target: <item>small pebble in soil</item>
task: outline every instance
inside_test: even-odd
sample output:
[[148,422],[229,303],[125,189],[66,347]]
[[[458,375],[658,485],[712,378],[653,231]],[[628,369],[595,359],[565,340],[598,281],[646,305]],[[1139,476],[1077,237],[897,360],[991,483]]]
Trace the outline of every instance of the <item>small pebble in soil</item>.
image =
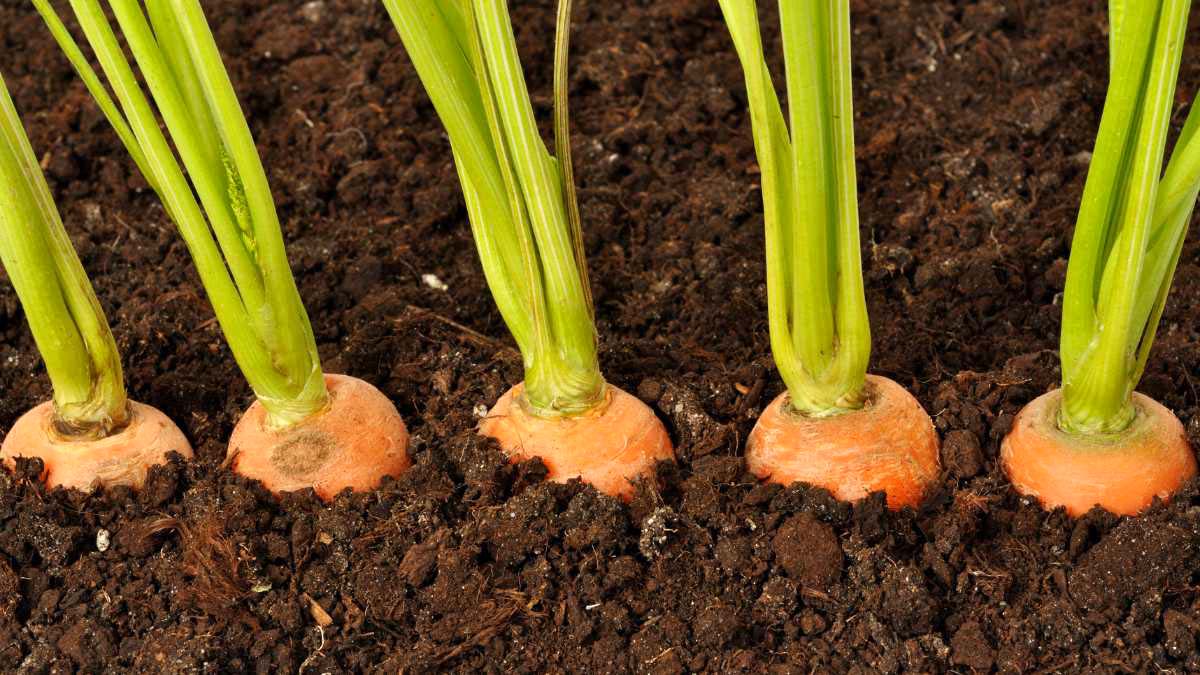
[[422,283],[423,283],[430,288],[440,291],[447,291],[448,287],[437,275],[428,273],[421,276]]
[[102,553],[107,551],[109,548],[111,539],[110,532],[106,529],[99,529],[96,534],[95,545],[97,550]]
[[322,0],[313,0],[304,4],[301,8],[300,12],[303,17],[310,22],[315,24],[321,22],[326,13],[326,3]]

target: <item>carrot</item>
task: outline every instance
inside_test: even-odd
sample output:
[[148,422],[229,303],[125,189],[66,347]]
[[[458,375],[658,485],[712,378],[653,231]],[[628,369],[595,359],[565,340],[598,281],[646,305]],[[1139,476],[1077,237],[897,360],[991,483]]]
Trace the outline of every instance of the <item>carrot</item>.
[[44,466],[42,478],[47,485],[84,489],[105,485],[141,486],[150,466],[163,463],[171,450],[191,458],[191,446],[178,428],[157,409],[128,400],[118,350],[107,320],[71,242],[4,81],[0,77],[0,258],[18,295],[53,388],[53,398],[21,416],[0,445],[0,457],[10,469],[16,457],[41,458]]
[[1097,505],[1119,514],[1137,514],[1156,497],[1165,498],[1196,473],[1196,461],[1186,441],[1181,424],[1165,407],[1133,391],[1146,367],[1200,187],[1200,115],[1194,102],[1165,169],[1162,173],[1190,3],[1182,0],[1126,4],[1110,14],[1111,77],[1075,227],[1063,296],[1060,347],[1062,388],[1041,396],[1021,411],[1002,447],[1002,463],[1017,491],[1037,497],[1048,508],[1062,507],[1075,516]]
[[266,408],[259,402],[253,403],[235,427],[229,442],[233,470],[242,475],[261,481],[266,488],[277,494],[312,487],[318,496],[327,501],[346,488],[356,491],[370,490],[378,486],[383,476],[400,476],[412,465],[407,452],[409,434],[393,403],[377,389],[363,380],[341,375],[326,374],[325,379],[330,401],[329,407],[298,424],[278,429],[269,426]]
[[653,478],[657,461],[671,461],[674,456],[671,440],[662,424],[644,403],[628,393],[611,385],[607,387],[606,401],[583,414],[561,419],[546,419],[530,413],[520,404],[524,385],[517,385],[504,394],[479,425],[479,433],[496,440],[514,463],[536,457],[547,467],[549,480],[564,482],[576,478],[592,485],[602,492],[628,500],[633,497],[634,486],[631,480],[638,477]]
[[520,64],[506,0],[452,3],[435,0],[383,0],[402,41],[448,133],[478,252],[491,293],[522,354],[525,379],[502,396],[479,426],[480,434],[495,438],[513,462],[538,456],[548,468],[550,479],[561,481],[578,477],[605,493],[628,499],[632,493],[631,479],[653,476],[654,463],[674,457],[666,430],[650,409],[630,395],[606,383],[599,367],[596,330],[571,161],[566,93],[570,0],[560,0],[555,50],[554,95],[555,156],[550,154],[542,141]]
[[860,500],[872,492],[885,491],[888,506],[892,509],[919,506],[926,491],[939,475],[939,442],[930,418],[912,395],[889,378],[867,375],[868,399],[861,409],[827,417],[811,417],[790,410],[786,392],[776,398],[760,416],[747,442],[746,458],[749,470],[761,479],[784,484],[801,481],[829,489],[837,498],[848,501]]
[[1039,397],[1022,409],[1001,448],[1001,461],[1016,491],[1039,499],[1046,508],[1064,507],[1070,515],[1079,516],[1097,505],[1119,515],[1134,515],[1148,507],[1155,497],[1166,499],[1197,472],[1197,464],[1187,440],[1183,425],[1173,413],[1154,400],[1138,393],[1134,394],[1135,419],[1124,431],[1109,435],[1074,435],[1059,429],[1057,416],[1062,400],[1062,391],[1057,389]]
[[350,378],[324,375],[309,319],[289,266],[276,207],[254,141],[198,0],[113,3],[111,12],[140,71],[140,81],[105,13],[94,2],[72,3],[79,24],[115,95],[115,100],[48,0],[33,0],[36,8],[183,236],[230,349],[257,398],[229,444],[233,469],[261,480],[275,492],[311,487],[325,500],[343,488],[368,489],[408,468],[407,432],[393,405],[369,384]]
[[175,452],[187,459],[194,457],[191,446],[177,426],[157,408],[130,401],[128,420],[124,427],[100,438],[81,438],[62,431],[52,402],[42,403],[20,417],[0,446],[0,456],[11,469],[17,457],[40,458],[43,462],[42,481],[49,487],[61,487],[88,490],[98,487],[127,486],[137,488],[143,486],[150,466],[166,463],[169,453]]
[[916,506],[938,473],[938,440],[928,416],[911,396],[891,380],[867,375],[871,345],[861,261],[854,147],[850,52],[850,11],[849,2],[779,2],[789,113],[785,118],[765,57],[755,0],[719,0],[744,73],[764,207],[768,323],[773,357],[788,390],[764,411],[747,443],[747,465],[759,477],[783,483],[799,480],[826,487],[841,499],[858,499],[877,489],[886,492],[889,507]]

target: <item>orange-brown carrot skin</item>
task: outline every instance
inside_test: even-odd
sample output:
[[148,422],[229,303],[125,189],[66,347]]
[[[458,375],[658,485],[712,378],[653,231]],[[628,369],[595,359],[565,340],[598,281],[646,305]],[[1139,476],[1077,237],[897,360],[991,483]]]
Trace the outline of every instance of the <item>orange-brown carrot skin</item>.
[[1135,515],[1149,506],[1155,497],[1167,498],[1197,472],[1196,459],[1188,444],[1183,425],[1173,413],[1157,402],[1139,393],[1133,394],[1137,414],[1131,427],[1119,434],[1093,437],[1065,433],[1058,428],[1057,419],[1062,400],[1062,391],[1057,389],[1037,398],[1022,409],[1001,448],[1002,463],[1015,489],[1020,493],[1037,497],[1047,509],[1063,506],[1073,516],[1082,515],[1096,504],[1118,515]]
[[479,425],[479,433],[495,439],[512,462],[518,462],[537,457],[546,465],[549,480],[563,482],[577,477],[602,492],[628,500],[633,497],[634,487],[630,481],[637,477],[654,478],[654,466],[659,460],[674,460],[673,447],[666,429],[650,408],[635,397],[609,384],[606,388],[606,402],[590,413],[566,418],[542,418],[529,414],[519,401],[523,386],[519,383],[503,395]]
[[266,411],[257,400],[237,423],[229,443],[233,471],[260,481],[275,494],[311,487],[322,500],[329,501],[346,487],[360,492],[378,487],[384,476],[400,476],[412,465],[407,451],[409,434],[396,408],[384,394],[367,382],[349,376],[325,374],[325,381],[330,397],[330,405],[326,410],[284,431],[266,427]]
[[840,500],[856,501],[875,491],[885,491],[889,509],[919,506],[929,486],[940,476],[939,441],[930,418],[916,399],[897,383],[885,377],[867,375],[869,401],[862,409],[824,418],[805,416],[785,408],[787,393],[778,396],[761,415],[747,442],[746,459],[749,470],[760,478],[784,484],[800,481],[827,488]]
[[98,487],[128,486],[139,489],[144,483],[150,466],[167,463],[167,454],[173,451],[186,458],[193,457],[192,447],[177,426],[161,410],[130,400],[130,423],[118,432],[99,440],[73,440],[55,431],[53,403],[48,402],[38,405],[18,419],[0,446],[0,454],[7,466],[13,467],[15,457],[37,457],[43,459],[44,469],[42,479],[48,487],[61,487],[89,490]]

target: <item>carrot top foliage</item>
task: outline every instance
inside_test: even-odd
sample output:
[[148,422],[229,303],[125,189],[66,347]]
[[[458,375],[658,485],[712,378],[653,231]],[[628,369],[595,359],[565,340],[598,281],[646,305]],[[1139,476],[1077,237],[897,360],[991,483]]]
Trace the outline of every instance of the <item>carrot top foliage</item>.
[[1200,118],[1193,105],[1166,168],[1162,168],[1191,0],[1125,1],[1110,1],[1110,82],[1076,224],[1065,285],[1060,349],[1064,398],[1058,424],[1067,431],[1089,434],[1120,432],[1129,425],[1136,413],[1130,396],[1144,370],[1200,188],[1200,144],[1195,140]]
[[794,409],[813,416],[825,416],[860,408],[866,399],[865,379],[871,346],[860,259],[859,224],[854,149],[848,1],[812,2],[805,0],[779,0],[789,114],[785,117],[765,60],[755,0],[719,0],[744,72],[755,145],[761,171],[766,233],[768,316],[772,350]]
[[273,198],[252,136],[198,0],[160,0],[143,4],[138,0],[109,0],[112,12],[150,94],[148,99],[98,0],[70,0],[70,4],[116,100],[111,95],[48,0],[32,0],[50,30],[182,234],[234,356],[268,414],[272,426],[289,427],[326,408],[328,400],[312,330],[289,267]]
[[129,417],[127,399],[118,350],[99,302],[65,230],[55,203],[4,81],[0,77],[0,258],[21,302],[54,389],[53,400],[59,429],[74,437],[101,438],[125,425]]
[[555,155],[550,154],[540,136],[516,47],[506,0],[383,0],[402,41],[448,133],[474,237],[487,281],[500,311],[522,353],[525,369],[524,405],[535,414],[547,417],[568,416],[590,410],[603,400],[605,384],[598,365],[594,319],[570,157],[566,95],[570,0],[560,2],[555,53]]

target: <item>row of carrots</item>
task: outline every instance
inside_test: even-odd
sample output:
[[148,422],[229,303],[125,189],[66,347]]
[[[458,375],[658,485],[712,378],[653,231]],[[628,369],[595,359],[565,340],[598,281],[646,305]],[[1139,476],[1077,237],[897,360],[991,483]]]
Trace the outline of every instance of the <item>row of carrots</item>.
[[[307,316],[291,275],[265,171],[198,0],[110,4],[126,48],[97,0],[69,2],[101,69],[96,71],[48,0],[33,3],[188,245],[230,348],[257,396],[229,439],[229,465],[276,493],[310,488],[327,501],[344,490],[369,490],[411,468],[407,428],[389,398],[361,379],[323,372]],[[559,0],[554,55],[554,153],[543,142],[522,72],[506,0],[381,0],[448,135],[483,273],[524,360],[525,379],[502,396],[478,425],[514,461],[539,458],[555,481],[579,479],[608,494],[629,500],[639,479],[652,480],[658,463],[675,460],[671,437],[653,409],[603,379],[571,157],[567,92],[571,1]],[[747,100],[759,163],[766,230],[768,314],[772,351],[787,390],[765,408],[746,443],[746,467],[763,481],[815,483],[850,501],[883,491],[891,508],[918,507],[940,476],[939,439],[928,413],[899,383],[867,372],[871,344],[861,270],[853,132],[849,3],[779,0],[788,102],[786,117],[766,63],[755,0],[718,0],[745,73]],[[1189,2],[1152,0],[1112,15],[1112,79],[1073,244],[1063,318],[1063,387],[1040,396],[1020,413],[999,454],[1016,490],[1077,515],[1097,506],[1134,515],[1196,475],[1196,461],[1178,417],[1134,389],[1144,367],[1200,186],[1200,143],[1191,143],[1200,120],[1189,117],[1164,175],[1162,168]],[[138,486],[172,451],[191,458],[190,442],[174,423],[153,407],[127,400],[114,340],[58,215],[1,80],[0,255],[22,302],[54,387],[56,397],[19,418],[4,440],[0,456],[41,458],[47,485],[85,489],[118,484]]]

